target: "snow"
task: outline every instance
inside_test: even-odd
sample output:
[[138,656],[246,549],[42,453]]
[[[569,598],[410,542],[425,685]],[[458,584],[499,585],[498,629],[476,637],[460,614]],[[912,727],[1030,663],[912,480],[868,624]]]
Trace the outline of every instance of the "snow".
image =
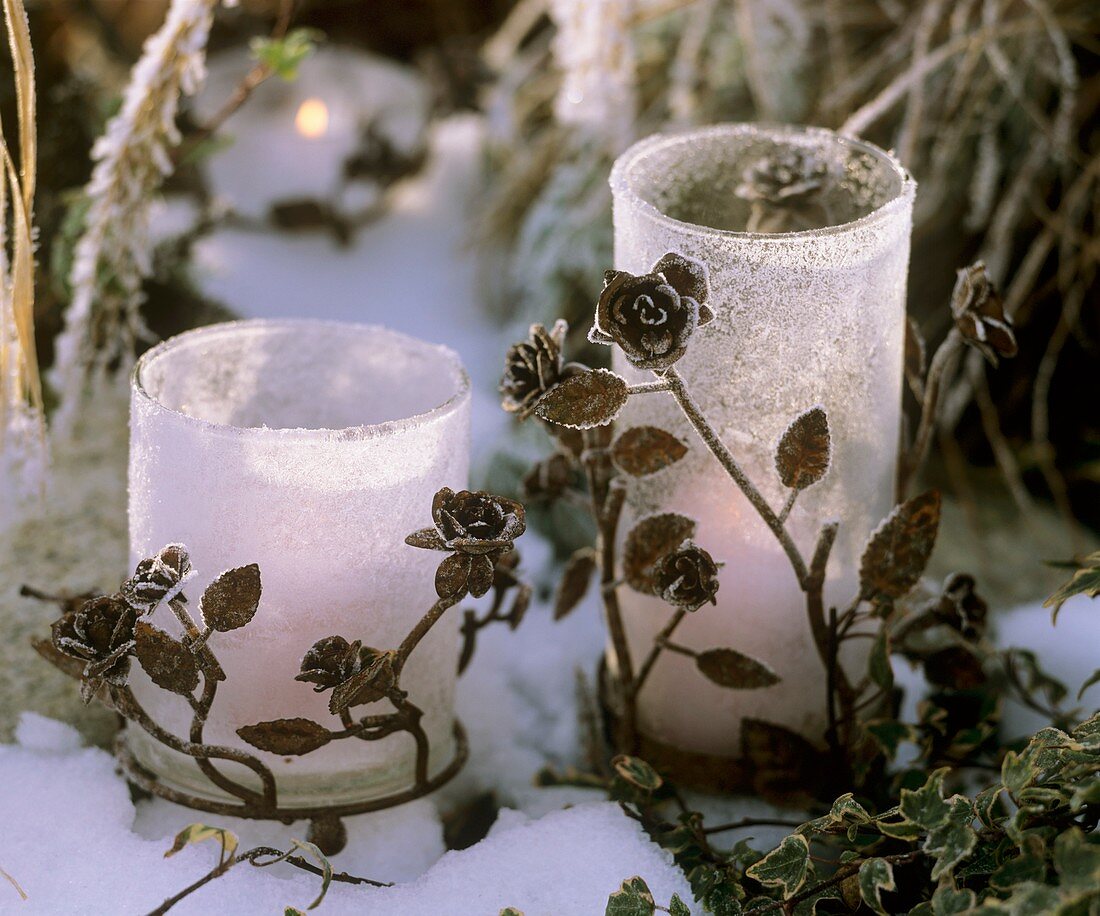
[[[577,736],[571,700],[576,668],[591,669],[602,640],[594,606],[590,602],[556,625],[545,605],[536,606],[518,632],[488,628],[470,670],[460,684],[459,711],[469,726],[473,753],[465,773],[436,799],[418,801],[397,809],[347,819],[349,847],[334,859],[339,870],[407,884],[386,890],[334,886],[324,904],[324,912],[431,914],[494,913],[511,904],[529,915],[598,913],[623,878],[641,873],[659,899],[691,894],[669,856],[649,842],[636,825],[593,790],[533,789],[530,776],[548,761],[559,765],[576,760]],[[20,913],[145,912],[201,875],[214,862],[214,848],[190,848],[169,860],[162,857],[174,834],[188,823],[200,821],[230,828],[241,837],[243,849],[260,843],[286,848],[291,837],[301,838],[304,824],[286,826],[197,813],[159,800],[133,803],[107,752],[82,746],[75,729],[29,712],[17,728],[17,745],[0,746],[0,784],[6,787],[0,811],[12,838],[0,853],[0,864],[29,895]],[[260,872],[244,865],[177,907],[180,913],[198,912],[214,903],[221,912],[275,912],[285,904],[304,907],[317,892],[317,880],[283,867]],[[468,850],[444,854],[441,820],[436,808],[488,789],[516,809],[503,809],[488,838]],[[65,824],[65,830],[52,829],[44,843],[43,825]],[[0,913],[9,889],[0,882]],[[528,554],[538,562],[539,548]]]

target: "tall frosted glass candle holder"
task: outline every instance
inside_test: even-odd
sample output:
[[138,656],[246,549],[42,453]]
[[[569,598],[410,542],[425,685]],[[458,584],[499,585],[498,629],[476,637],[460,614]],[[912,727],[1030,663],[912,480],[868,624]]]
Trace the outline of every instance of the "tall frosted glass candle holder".
[[[133,375],[129,507],[131,559],[135,563],[173,542],[187,545],[196,577],[186,588],[195,597],[223,570],[257,563],[262,577],[261,603],[246,628],[216,633],[217,658],[225,672],[202,740],[246,751],[262,760],[277,780],[280,808],[349,805],[402,792],[412,783],[416,743],[406,733],[374,741],[338,740],[302,756],[274,754],[243,743],[236,729],[258,722],[294,718],[330,723],[329,696],[296,679],[305,654],[316,641],[334,634],[382,649],[398,646],[436,600],[433,578],[438,555],[406,545],[405,535],[423,526],[437,489],[465,487],[468,473],[470,396],[467,377],[455,353],[379,327],[312,321],[241,321],[191,331],[161,344],[142,357]],[[456,754],[452,711],[459,633],[455,615],[445,615],[425,636],[402,673],[401,686],[424,714],[421,724],[430,743],[429,776],[447,768]],[[201,799],[227,800],[188,756],[164,746],[130,723],[125,738],[130,755],[163,785]],[[129,679],[135,697],[153,720],[174,735],[188,735],[193,711],[186,698],[155,687],[140,665],[134,665]],[[256,788],[254,774],[230,761],[218,763],[231,777]],[[151,621],[170,633],[181,629],[163,604]]]
[[[847,607],[858,589],[858,562],[867,537],[893,506],[902,388],[906,285],[914,183],[895,159],[874,146],[819,129],[729,125],[646,139],[623,153],[612,170],[616,269],[644,274],[667,252],[678,252],[707,264],[714,321],[697,332],[677,368],[706,418],[777,513],[788,495],[776,472],[775,447],[792,420],[818,404],[826,409],[832,442],[832,462],[825,478],[801,493],[787,523],[803,556],[811,555],[821,526],[834,519],[840,523],[824,589],[825,603]],[[638,729],[651,743],[710,757],[737,758],[742,754],[742,721],[749,717],[792,729],[820,748],[826,727],[825,673],[807,621],[806,600],[780,543],[692,430],[671,396],[652,394],[632,397],[619,422],[623,426],[650,425],[673,432],[690,447],[687,457],[658,474],[631,482],[621,532],[628,532],[641,516],[672,511],[698,520],[694,539],[722,563],[717,603],[688,616],[676,633],[677,642],[696,651],[727,645],[770,666],[780,680],[766,689],[728,690],[700,677],[692,656],[663,651],[637,701]],[[623,589],[623,617],[632,657],[643,658],[669,616],[668,604],[658,598]],[[632,383],[652,382],[652,374],[633,369],[616,347],[614,368]]]

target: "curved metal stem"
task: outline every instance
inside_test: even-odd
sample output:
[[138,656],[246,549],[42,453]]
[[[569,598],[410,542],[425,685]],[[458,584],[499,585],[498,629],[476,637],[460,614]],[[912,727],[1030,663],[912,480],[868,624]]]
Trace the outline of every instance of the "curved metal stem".
[[214,758],[234,761],[252,770],[260,780],[263,787],[263,797],[277,802],[277,790],[273,775],[268,767],[248,753],[235,748],[214,745],[198,744],[181,739],[159,726],[136,700],[130,688],[111,686],[110,691],[112,700],[120,714],[138,725],[158,741],[175,750],[194,758]]

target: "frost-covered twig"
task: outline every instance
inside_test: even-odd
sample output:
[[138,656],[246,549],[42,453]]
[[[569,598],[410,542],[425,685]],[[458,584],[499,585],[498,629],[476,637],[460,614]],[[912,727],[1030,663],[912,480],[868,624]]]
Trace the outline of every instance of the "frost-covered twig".
[[577,127],[607,139],[617,148],[627,145],[632,138],[636,120],[634,40],[629,24],[633,4],[631,0],[551,0],[550,12],[558,30],[553,46],[554,59],[562,72],[562,81],[555,104],[555,112],[559,123]]
[[71,428],[89,382],[126,368],[132,362],[134,342],[147,334],[138,311],[142,301],[142,280],[151,270],[152,244],[147,230],[150,204],[164,179],[173,169],[170,151],[181,139],[176,120],[181,96],[195,94],[205,77],[205,48],[217,0],[173,0],[162,27],[146,41],[141,58],[133,69],[120,112],[110,120],[104,134],[93,147],[94,170],[85,191],[89,202],[83,233],[76,245],[70,277],[72,299],[65,317],[65,328],[56,340],[56,358],[52,379],[61,397],[56,423],[62,429]]

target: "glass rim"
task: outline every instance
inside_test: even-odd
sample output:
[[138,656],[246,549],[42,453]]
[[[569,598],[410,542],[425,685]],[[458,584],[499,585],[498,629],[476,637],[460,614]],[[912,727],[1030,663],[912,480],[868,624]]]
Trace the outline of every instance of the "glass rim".
[[[453,413],[472,395],[470,379],[458,353],[449,346],[428,342],[382,325],[335,320],[304,318],[253,318],[221,322],[187,330],[164,340],[147,350],[138,358],[130,375],[132,398],[144,401],[163,414],[170,415],[184,423],[214,434],[257,437],[272,436],[300,441],[362,440],[385,437]],[[310,328],[367,333],[442,358],[442,365],[452,382],[450,395],[443,401],[421,412],[380,422],[339,427],[240,426],[203,419],[169,406],[146,388],[142,373],[161,357],[205,339],[264,329],[301,331]]]
[[[765,122],[730,122],[665,133],[655,133],[632,144],[615,159],[610,173],[609,184],[616,202],[623,200],[653,221],[683,233],[765,243],[780,243],[841,235],[855,231],[885,219],[913,202],[917,184],[909,172],[893,154],[870,142],[821,127]],[[812,229],[768,233],[716,228],[679,219],[668,214],[644,198],[636,187],[628,171],[646,156],[659,150],[691,142],[700,138],[731,137],[752,133],[778,140],[796,136],[820,138],[865,152],[882,164],[898,179],[897,192],[863,216],[840,223]]]

